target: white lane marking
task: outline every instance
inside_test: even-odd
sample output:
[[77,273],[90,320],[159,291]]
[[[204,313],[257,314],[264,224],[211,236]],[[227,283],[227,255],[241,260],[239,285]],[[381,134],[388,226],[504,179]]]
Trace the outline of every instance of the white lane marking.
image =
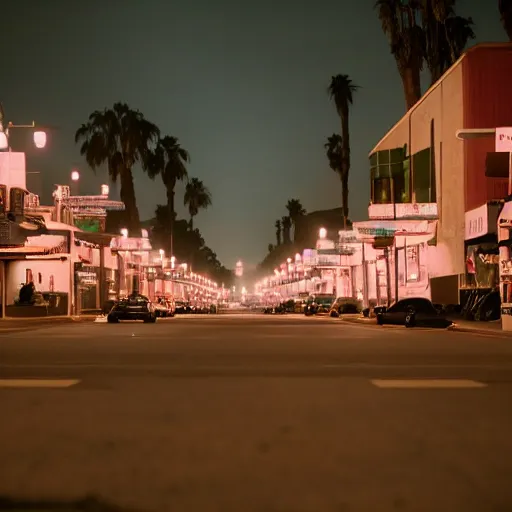
[[81,380],[73,379],[0,379],[0,388],[68,388],[78,384]]
[[459,379],[402,379],[398,380],[388,379],[376,379],[370,381],[374,386],[387,389],[445,389],[468,388],[482,388],[487,386],[487,384],[473,380]]

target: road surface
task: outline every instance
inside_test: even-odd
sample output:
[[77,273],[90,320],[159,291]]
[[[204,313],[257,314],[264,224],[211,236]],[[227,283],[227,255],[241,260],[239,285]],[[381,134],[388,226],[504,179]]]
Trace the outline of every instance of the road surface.
[[74,502],[92,494],[125,510],[153,511],[332,512],[372,511],[503,512],[512,510],[512,339],[492,335],[356,325],[336,319],[324,318],[223,315],[178,317],[153,324],[124,324],[76,323],[0,335],[0,510],[15,510],[6,503],[34,500],[22,510],[57,510],[48,504],[53,499]]

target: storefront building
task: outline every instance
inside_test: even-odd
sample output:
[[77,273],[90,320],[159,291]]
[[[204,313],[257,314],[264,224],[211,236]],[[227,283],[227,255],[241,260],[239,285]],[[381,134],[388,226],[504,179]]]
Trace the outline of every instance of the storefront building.
[[[486,128],[509,125],[512,118],[512,98],[510,94],[512,79],[512,44],[483,44],[469,49],[398,123],[381,139],[370,154],[371,195],[368,222],[353,224],[360,235],[371,239],[372,246],[380,251],[375,265],[377,274],[382,275],[382,266],[389,268],[384,273],[390,282],[386,290],[391,300],[412,295],[424,296],[442,304],[456,304],[465,299],[458,291],[482,284],[467,277],[468,247],[484,243],[496,243],[495,223],[497,214],[496,202],[507,196],[508,161],[496,156],[493,138],[465,141],[456,139],[456,132],[461,129]],[[485,285],[489,286],[492,272],[488,272]],[[481,248],[487,255],[493,249],[486,246]]]

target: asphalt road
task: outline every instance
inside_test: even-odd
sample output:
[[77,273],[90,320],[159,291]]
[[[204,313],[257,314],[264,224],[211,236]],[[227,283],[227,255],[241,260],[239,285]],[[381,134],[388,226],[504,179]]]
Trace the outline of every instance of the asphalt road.
[[75,501],[93,494],[126,510],[155,511],[283,512],[422,511],[506,512],[512,510],[512,339],[491,335],[357,325],[325,317],[216,316],[178,317],[153,324],[76,323],[0,335],[0,510],[14,510],[6,500],[35,502],[22,510],[58,510],[47,504],[52,500]]

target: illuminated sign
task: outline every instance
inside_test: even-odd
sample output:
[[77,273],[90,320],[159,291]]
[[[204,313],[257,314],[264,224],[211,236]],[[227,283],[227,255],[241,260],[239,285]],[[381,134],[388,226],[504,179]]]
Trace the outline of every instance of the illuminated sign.
[[504,152],[508,153],[512,152],[512,127],[501,127],[496,129],[495,146],[495,152]]

